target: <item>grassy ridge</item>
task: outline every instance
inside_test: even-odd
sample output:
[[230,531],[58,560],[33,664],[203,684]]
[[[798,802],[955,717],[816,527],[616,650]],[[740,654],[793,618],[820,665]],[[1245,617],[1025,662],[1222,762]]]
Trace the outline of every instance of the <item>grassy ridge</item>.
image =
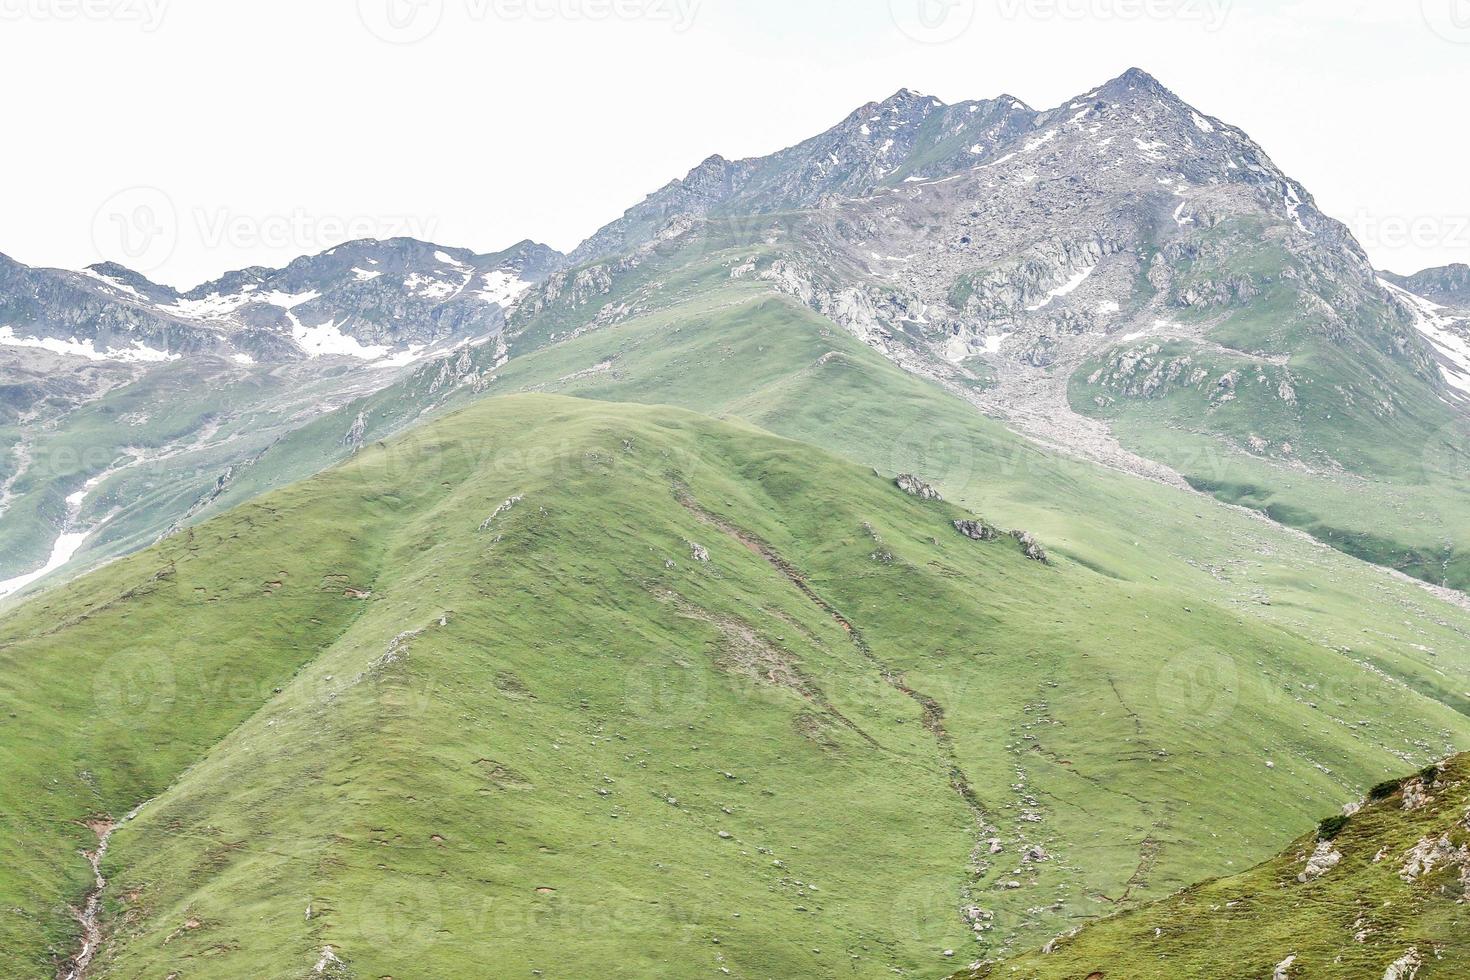
[[[1325,821],[1316,833],[1301,837],[1276,858],[1238,876],[1206,882],[1158,904],[1102,922],[1057,942],[1051,954],[1028,956],[963,975],[963,980],[997,977],[1045,980],[1101,975],[1146,980],[1246,980],[1272,976],[1349,979],[1382,977],[1400,963],[1399,976],[1417,975],[1425,980],[1466,976],[1470,971],[1470,918],[1465,905],[1470,862],[1470,827],[1465,818],[1470,799],[1470,758],[1460,756],[1428,775],[1385,784],[1363,809],[1345,821]],[[1321,875],[1308,870],[1309,861],[1320,854]]]
[[[79,905],[92,877],[78,850],[97,843],[82,821],[102,814],[118,817],[159,792],[269,698],[273,690],[328,646],[363,607],[345,596],[338,579],[369,588],[376,547],[351,516],[326,513],[325,502],[305,489],[296,502],[315,501],[323,513],[314,518],[318,533],[309,552],[282,547],[280,538],[296,525],[295,507],[255,506],[226,523],[184,534],[63,590],[47,594],[0,619],[0,738],[7,767],[0,794],[6,832],[0,835],[0,888],[7,914],[0,915],[0,956],[15,976],[41,972],[40,964],[69,955],[77,929],[65,909]],[[289,582],[294,586],[282,595],[274,583]]]
[[[963,510],[910,499],[870,472],[805,446],[673,410],[541,397],[494,398],[229,514],[25,606],[8,621],[6,711],[31,713],[9,732],[34,763],[7,787],[7,822],[34,829],[0,902],[29,912],[6,921],[5,962],[39,965],[67,944],[65,906],[86,891],[80,820],[154,800],[116,834],[106,862],[108,940],[97,975],[303,975],[329,944],[354,976],[461,976],[491,964],[505,974],[681,976],[726,967],[736,976],[940,974],[946,948],[980,956],[1052,934],[1071,918],[1184,886],[1197,868],[1247,864],[1296,825],[1397,763],[1398,746],[1464,739],[1470,720],[1315,645],[1156,583],[1125,586],[1061,556],[1052,568],[1025,560],[1012,542],[974,544],[948,526]],[[108,683],[82,681],[114,663],[124,678],[173,673],[173,683],[127,688],[125,715],[141,722],[138,740],[119,738]],[[976,942],[964,909],[993,916]],[[223,659],[234,643],[261,643],[252,655]]]

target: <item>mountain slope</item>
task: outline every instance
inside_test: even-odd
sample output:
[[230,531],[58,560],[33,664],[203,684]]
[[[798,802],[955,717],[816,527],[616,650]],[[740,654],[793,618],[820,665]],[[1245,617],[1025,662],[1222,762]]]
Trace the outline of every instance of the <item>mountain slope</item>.
[[[1461,324],[1379,276],[1345,226],[1320,213],[1307,189],[1283,173],[1243,131],[1196,111],[1144,72],[1133,70],[1054,109],[1018,117],[971,163],[951,160],[915,179],[871,177],[867,191],[824,196],[815,204],[796,193],[747,200],[733,191],[680,209],[679,196],[660,193],[660,224],[644,222],[642,238],[623,236],[624,252],[570,274],[604,305],[566,310],[561,298],[532,293],[519,309],[522,320],[561,305],[555,333],[591,329],[636,313],[653,288],[682,278],[672,254],[682,246],[689,270],[703,267],[711,244],[748,253],[728,269],[798,299],[910,369],[971,392],[971,401],[1029,436],[1099,462],[1205,490],[1302,529],[1341,550],[1440,585],[1465,586],[1470,567],[1463,545],[1470,507],[1460,475],[1468,465],[1465,393],[1470,387],[1470,344]],[[747,171],[776,167],[779,155],[742,165]],[[922,104],[929,117],[946,112],[930,100]]]
[[[1009,97],[949,106],[906,90],[857,110],[827,133],[765,158],[733,162],[713,158],[589,240],[565,271],[544,254],[546,281],[518,303],[512,332],[518,352],[617,323],[740,276],[797,299],[907,368],[939,382],[1033,439],[1105,465],[1206,491],[1312,534],[1333,547],[1439,585],[1463,587],[1470,569],[1463,546],[1470,510],[1462,476],[1470,464],[1470,434],[1461,397],[1470,387],[1470,332],[1463,320],[1376,274],[1345,228],[1319,212],[1306,188],[1287,177],[1243,131],[1197,111],[1136,68],[1052,110],[1036,111]],[[377,351],[397,328],[342,312],[333,290],[379,289],[392,276],[358,282],[378,267],[345,253],[298,262],[277,275],[247,269],[174,302],[229,308],[254,288],[294,299],[322,292],[297,310],[262,306],[267,320],[347,327],[346,343]],[[64,499],[102,468],[93,466],[79,479],[53,481],[28,504],[21,547],[2,574],[29,571],[46,561],[45,543],[77,523]],[[170,518],[205,507],[271,443],[268,439],[210,454],[176,495]],[[437,268],[426,290],[454,287],[434,247],[414,245],[414,263]],[[0,474],[8,482],[44,449],[21,436]],[[467,377],[458,354],[432,366],[438,391]],[[160,288],[116,273],[121,285],[161,302]],[[127,429],[97,454],[126,463]],[[472,360],[479,375],[506,353],[497,346]],[[348,389],[315,402],[326,411],[362,393]],[[479,261],[445,251],[453,264]]]
[[948,173],[985,160],[993,150],[1030,128],[1034,112],[1012,97],[949,105],[904,88],[882,102],[865,104],[827,132],[770,156],[731,162],[715,154],[682,179],[671,182],[588,239],[569,258],[574,266],[630,251],[690,219],[722,214],[775,212],[820,205],[824,200],[866,195],[876,187],[914,177]]
[[1325,820],[1316,833],[1301,838],[1277,858],[1239,876],[1206,882],[1160,903],[1097,924],[1055,942],[1044,955],[1035,955],[961,975],[967,980],[1002,976],[1030,980],[1092,976],[1169,980],[1198,977],[1213,980],[1255,980],[1262,977],[1414,980],[1459,977],[1470,973],[1470,910],[1470,759],[1462,755],[1412,778],[1383,783],[1364,807],[1345,819]]
[[501,253],[482,255],[409,239],[352,241],[317,255],[301,257],[282,269],[254,268],[236,271],[185,292],[154,283],[116,263],[101,263],[81,272],[29,268],[0,255],[0,346],[50,351],[96,361],[155,362],[206,353],[228,356],[242,363],[337,355],[371,361],[422,350],[442,341],[491,334],[503,323],[503,312],[521,292],[559,266],[562,256],[545,246],[525,241]]
[[1426,298],[1442,306],[1464,310],[1470,309],[1470,265],[1461,263],[1421,271],[1413,275],[1403,276],[1385,272],[1384,277],[1407,291]]
[[28,269],[0,260],[0,324],[0,373],[0,554],[0,597],[77,554],[73,567],[144,547],[226,487],[236,472],[279,438],[323,412],[390,384],[404,366],[439,352],[495,342],[517,297],[560,265],[561,255],[529,242],[486,256],[405,239],[350,242],[317,256],[302,257],[281,270],[247,269],[181,294],[116,265],[101,265],[80,273]]
[[[903,495],[889,481],[803,445],[668,409],[539,397],[491,398],[292,488],[270,495],[16,609],[0,632],[5,750],[22,762],[6,785],[3,862],[4,958],[37,965],[76,948],[64,909],[89,889],[85,820],[108,824],[153,799],[111,838],[104,860],[107,941],[93,974],[131,976],[197,967],[216,975],[305,973],[328,945],[354,975],[452,976],[488,956],[512,969],[637,976],[730,968],[735,975],[836,975],[829,955],[841,950],[844,976],[939,971],[945,948],[997,952],[1055,933],[1069,917],[1185,886],[1187,869],[1249,863],[1288,827],[1374,781],[1431,732],[1430,755],[1470,735],[1470,720],[1323,647],[1157,583],[1126,585],[1070,560],[1028,561],[1013,541],[973,542],[950,526],[964,510]],[[1227,670],[1245,687],[1237,704],[1199,698],[1190,672]]]

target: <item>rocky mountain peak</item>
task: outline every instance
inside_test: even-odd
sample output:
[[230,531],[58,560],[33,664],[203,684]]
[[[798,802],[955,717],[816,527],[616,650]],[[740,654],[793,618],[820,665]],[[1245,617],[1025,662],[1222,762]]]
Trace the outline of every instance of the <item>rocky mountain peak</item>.
[[1180,102],[1176,95],[1149,73],[1134,66],[1096,90],[1098,95],[1118,99],[1144,97],[1165,98]]
[[169,287],[154,283],[145,276],[116,262],[108,261],[88,266],[84,272],[94,278],[99,279],[122,290],[153,301],[162,302],[170,301],[178,295],[176,291]]
[[1430,300],[1442,306],[1470,311],[1470,265],[1457,263],[1441,267],[1426,269],[1409,276],[1384,273],[1384,279],[1412,293]]
[[564,257],[548,247],[528,240],[490,256],[408,238],[357,240],[296,259],[280,269],[257,267],[233,271],[184,292],[157,283],[117,262],[98,263],[81,272],[30,268],[18,263],[0,263],[0,308],[8,305],[19,313],[8,326],[15,346],[38,348],[93,360],[147,363],[203,352],[228,357],[241,364],[332,357],[389,367],[455,343],[490,338],[503,327],[505,311],[530,287],[561,266]]

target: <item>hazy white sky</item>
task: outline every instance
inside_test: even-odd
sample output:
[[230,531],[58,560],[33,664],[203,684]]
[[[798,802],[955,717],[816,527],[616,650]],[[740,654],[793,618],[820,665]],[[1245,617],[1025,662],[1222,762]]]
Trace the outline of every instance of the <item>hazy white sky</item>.
[[1333,215],[1353,225],[1378,264],[1398,272],[1470,258],[1470,126],[1470,0],[0,0],[0,70],[8,119],[0,195],[0,250],[26,263],[78,267],[108,257],[184,287],[246,264],[278,264],[346,238],[406,234],[489,252],[529,236],[566,250],[636,201],[715,151],[734,158],[770,152],[822,131],[859,105],[906,86],[951,101],[1010,93],[1039,108],[1055,105],[1137,64],[1198,107],[1244,128]]

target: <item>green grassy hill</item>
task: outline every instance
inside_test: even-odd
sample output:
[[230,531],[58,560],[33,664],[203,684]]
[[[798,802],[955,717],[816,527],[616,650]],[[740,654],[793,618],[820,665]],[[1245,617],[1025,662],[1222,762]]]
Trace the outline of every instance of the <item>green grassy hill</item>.
[[1376,788],[1364,808],[1350,817],[1325,820],[1315,832],[1297,840],[1278,857],[1241,875],[1205,882],[1157,904],[1097,924],[1054,942],[1049,951],[967,973],[956,980],[1004,977],[1031,980],[1095,977],[1143,980],[1255,980],[1262,977],[1295,978],[1435,980],[1470,976],[1470,916],[1465,907],[1470,884],[1470,758],[1460,756],[1407,780],[1387,782]]
[[0,954],[12,974],[43,975],[75,949],[80,929],[68,913],[92,887],[90,821],[123,821],[103,859],[105,941],[93,976],[306,976],[312,969],[358,977],[499,975],[602,976],[942,975],[948,964],[1042,941],[1079,917],[1180,889],[1209,868],[1247,867],[1348,793],[1470,735],[1470,718],[1325,646],[1120,563],[1120,575],[1100,573],[1058,549],[1050,566],[1025,559],[1013,541],[971,542],[950,525],[967,510],[902,495],[888,476],[758,430],[672,410],[534,395],[488,399],[23,605],[0,624],[0,745],[15,763],[0,791]]
[[[1129,449],[1172,466],[1198,488],[1302,530],[1344,552],[1441,586],[1470,588],[1470,498],[1464,477],[1470,464],[1470,423],[1450,399],[1423,341],[1388,298],[1355,291],[1274,243],[1268,230],[1255,222],[1225,221],[1201,234],[1198,254],[1173,262],[1172,315],[1184,325],[1176,333],[1199,332],[1195,339],[1134,338],[1087,361],[1070,377],[1070,399],[1075,411],[1106,421]],[[1238,295],[1228,302],[1218,296],[1219,284],[1229,282]]]

